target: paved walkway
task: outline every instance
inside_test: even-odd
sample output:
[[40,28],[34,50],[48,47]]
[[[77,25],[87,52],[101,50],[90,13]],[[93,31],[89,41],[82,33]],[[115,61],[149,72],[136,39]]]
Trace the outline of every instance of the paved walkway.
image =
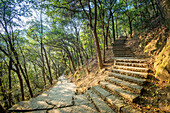
[[85,95],[75,95],[76,87],[73,83],[71,83],[63,76],[61,76],[58,81],[57,85],[40,95],[27,101],[22,101],[17,104],[15,104],[11,109],[10,107],[9,111],[20,112],[39,113],[97,113],[97,111],[91,101],[89,101]]

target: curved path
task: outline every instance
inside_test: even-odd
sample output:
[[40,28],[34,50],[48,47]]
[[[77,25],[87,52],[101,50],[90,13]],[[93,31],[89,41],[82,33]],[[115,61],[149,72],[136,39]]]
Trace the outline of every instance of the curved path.
[[57,85],[50,89],[44,92],[40,95],[27,101],[22,101],[17,104],[15,104],[11,109],[10,107],[9,111],[17,112],[21,112],[38,113],[76,113],[81,112],[92,113],[96,113],[97,111],[91,101],[89,101],[85,95],[75,95],[76,87],[73,83],[71,83],[63,76],[61,76],[58,81]]

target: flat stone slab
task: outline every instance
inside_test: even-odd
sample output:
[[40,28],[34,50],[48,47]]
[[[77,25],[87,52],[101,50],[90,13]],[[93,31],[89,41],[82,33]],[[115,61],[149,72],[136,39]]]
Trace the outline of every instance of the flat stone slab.
[[[25,113],[47,113],[47,110],[36,110],[38,111],[34,111],[24,112]],[[20,113],[22,113],[21,111]]]
[[91,104],[91,100],[90,102],[85,95],[76,95],[72,98],[74,98],[74,105],[86,105]]
[[52,109],[53,107],[54,106],[50,105],[43,101],[21,101],[23,102],[19,102],[19,103],[14,105],[13,107],[8,110],[11,111],[24,111],[35,110],[48,109]]
[[122,113],[143,113],[139,111],[135,109],[134,109],[130,106],[126,106],[126,107],[121,108]]
[[122,101],[121,98],[115,95],[111,95],[107,97],[106,96],[106,100],[112,105],[116,112],[120,112],[121,107],[126,106],[124,102],[123,103],[123,99]]
[[112,95],[107,91],[102,88],[103,87],[98,86],[94,86],[93,89],[97,94],[99,94],[104,100],[107,96]]
[[104,99],[103,101],[102,98],[99,97],[96,93],[91,90],[87,90],[87,92],[95,105],[101,113],[116,113],[105,103]]
[[10,107],[9,111],[22,111],[39,110],[48,110],[53,108],[57,108],[71,106],[73,105],[73,94],[74,96],[76,91],[76,87],[73,83],[69,83],[64,77],[59,78],[59,80],[63,82],[60,83],[60,81],[57,85],[38,96],[29,100],[30,101],[22,101],[17,104],[15,104],[11,109]]
[[62,108],[54,109],[48,111],[48,113],[98,113],[98,112],[94,106],[93,104],[87,104],[89,105],[84,105],[74,106]]

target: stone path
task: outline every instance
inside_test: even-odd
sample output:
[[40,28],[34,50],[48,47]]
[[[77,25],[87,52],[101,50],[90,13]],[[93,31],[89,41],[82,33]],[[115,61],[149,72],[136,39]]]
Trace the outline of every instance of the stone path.
[[84,113],[82,112],[91,113],[96,113],[98,112],[94,106],[91,101],[89,101],[85,95],[75,95],[76,87],[73,83],[71,83],[63,76],[61,76],[58,81],[57,85],[47,91],[43,92],[44,93],[40,95],[27,101],[22,101],[17,104],[16,104],[11,108],[8,110],[14,112],[18,112],[39,113],[78,113]]

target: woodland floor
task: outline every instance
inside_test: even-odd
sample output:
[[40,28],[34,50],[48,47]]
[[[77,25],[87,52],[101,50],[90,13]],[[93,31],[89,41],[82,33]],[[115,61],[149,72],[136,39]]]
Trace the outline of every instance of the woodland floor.
[[[151,82],[145,87],[146,91],[143,92],[143,94],[137,103],[128,103],[131,104],[136,108],[145,112],[149,113],[158,112],[163,113],[170,112],[170,86],[168,81],[160,81],[156,79],[154,79],[154,77],[148,80]],[[77,94],[79,94],[84,93],[87,89],[92,87],[93,86],[98,85],[99,80],[100,81],[103,81],[108,74],[109,70],[112,69],[114,58],[113,60],[114,56],[112,50],[112,46],[109,46],[108,50],[106,52],[106,62],[104,63],[104,67],[103,69],[99,71],[98,68],[97,64],[97,60],[95,59],[94,58],[89,61],[90,62],[88,65],[90,72],[90,74],[89,75],[85,74],[85,72],[83,68],[78,71],[75,76],[69,75],[68,78],[74,83],[75,83],[78,88],[77,90]],[[144,53],[140,50],[137,50],[133,44],[135,44],[137,40],[129,39],[128,40],[126,43],[127,46],[132,47],[133,47],[132,50],[136,55],[137,57],[142,58],[149,59],[153,59],[153,58]],[[153,62],[151,62],[150,67],[152,70],[153,68]],[[153,76],[154,74],[154,69],[153,71]],[[140,45],[135,45],[138,46]]]

